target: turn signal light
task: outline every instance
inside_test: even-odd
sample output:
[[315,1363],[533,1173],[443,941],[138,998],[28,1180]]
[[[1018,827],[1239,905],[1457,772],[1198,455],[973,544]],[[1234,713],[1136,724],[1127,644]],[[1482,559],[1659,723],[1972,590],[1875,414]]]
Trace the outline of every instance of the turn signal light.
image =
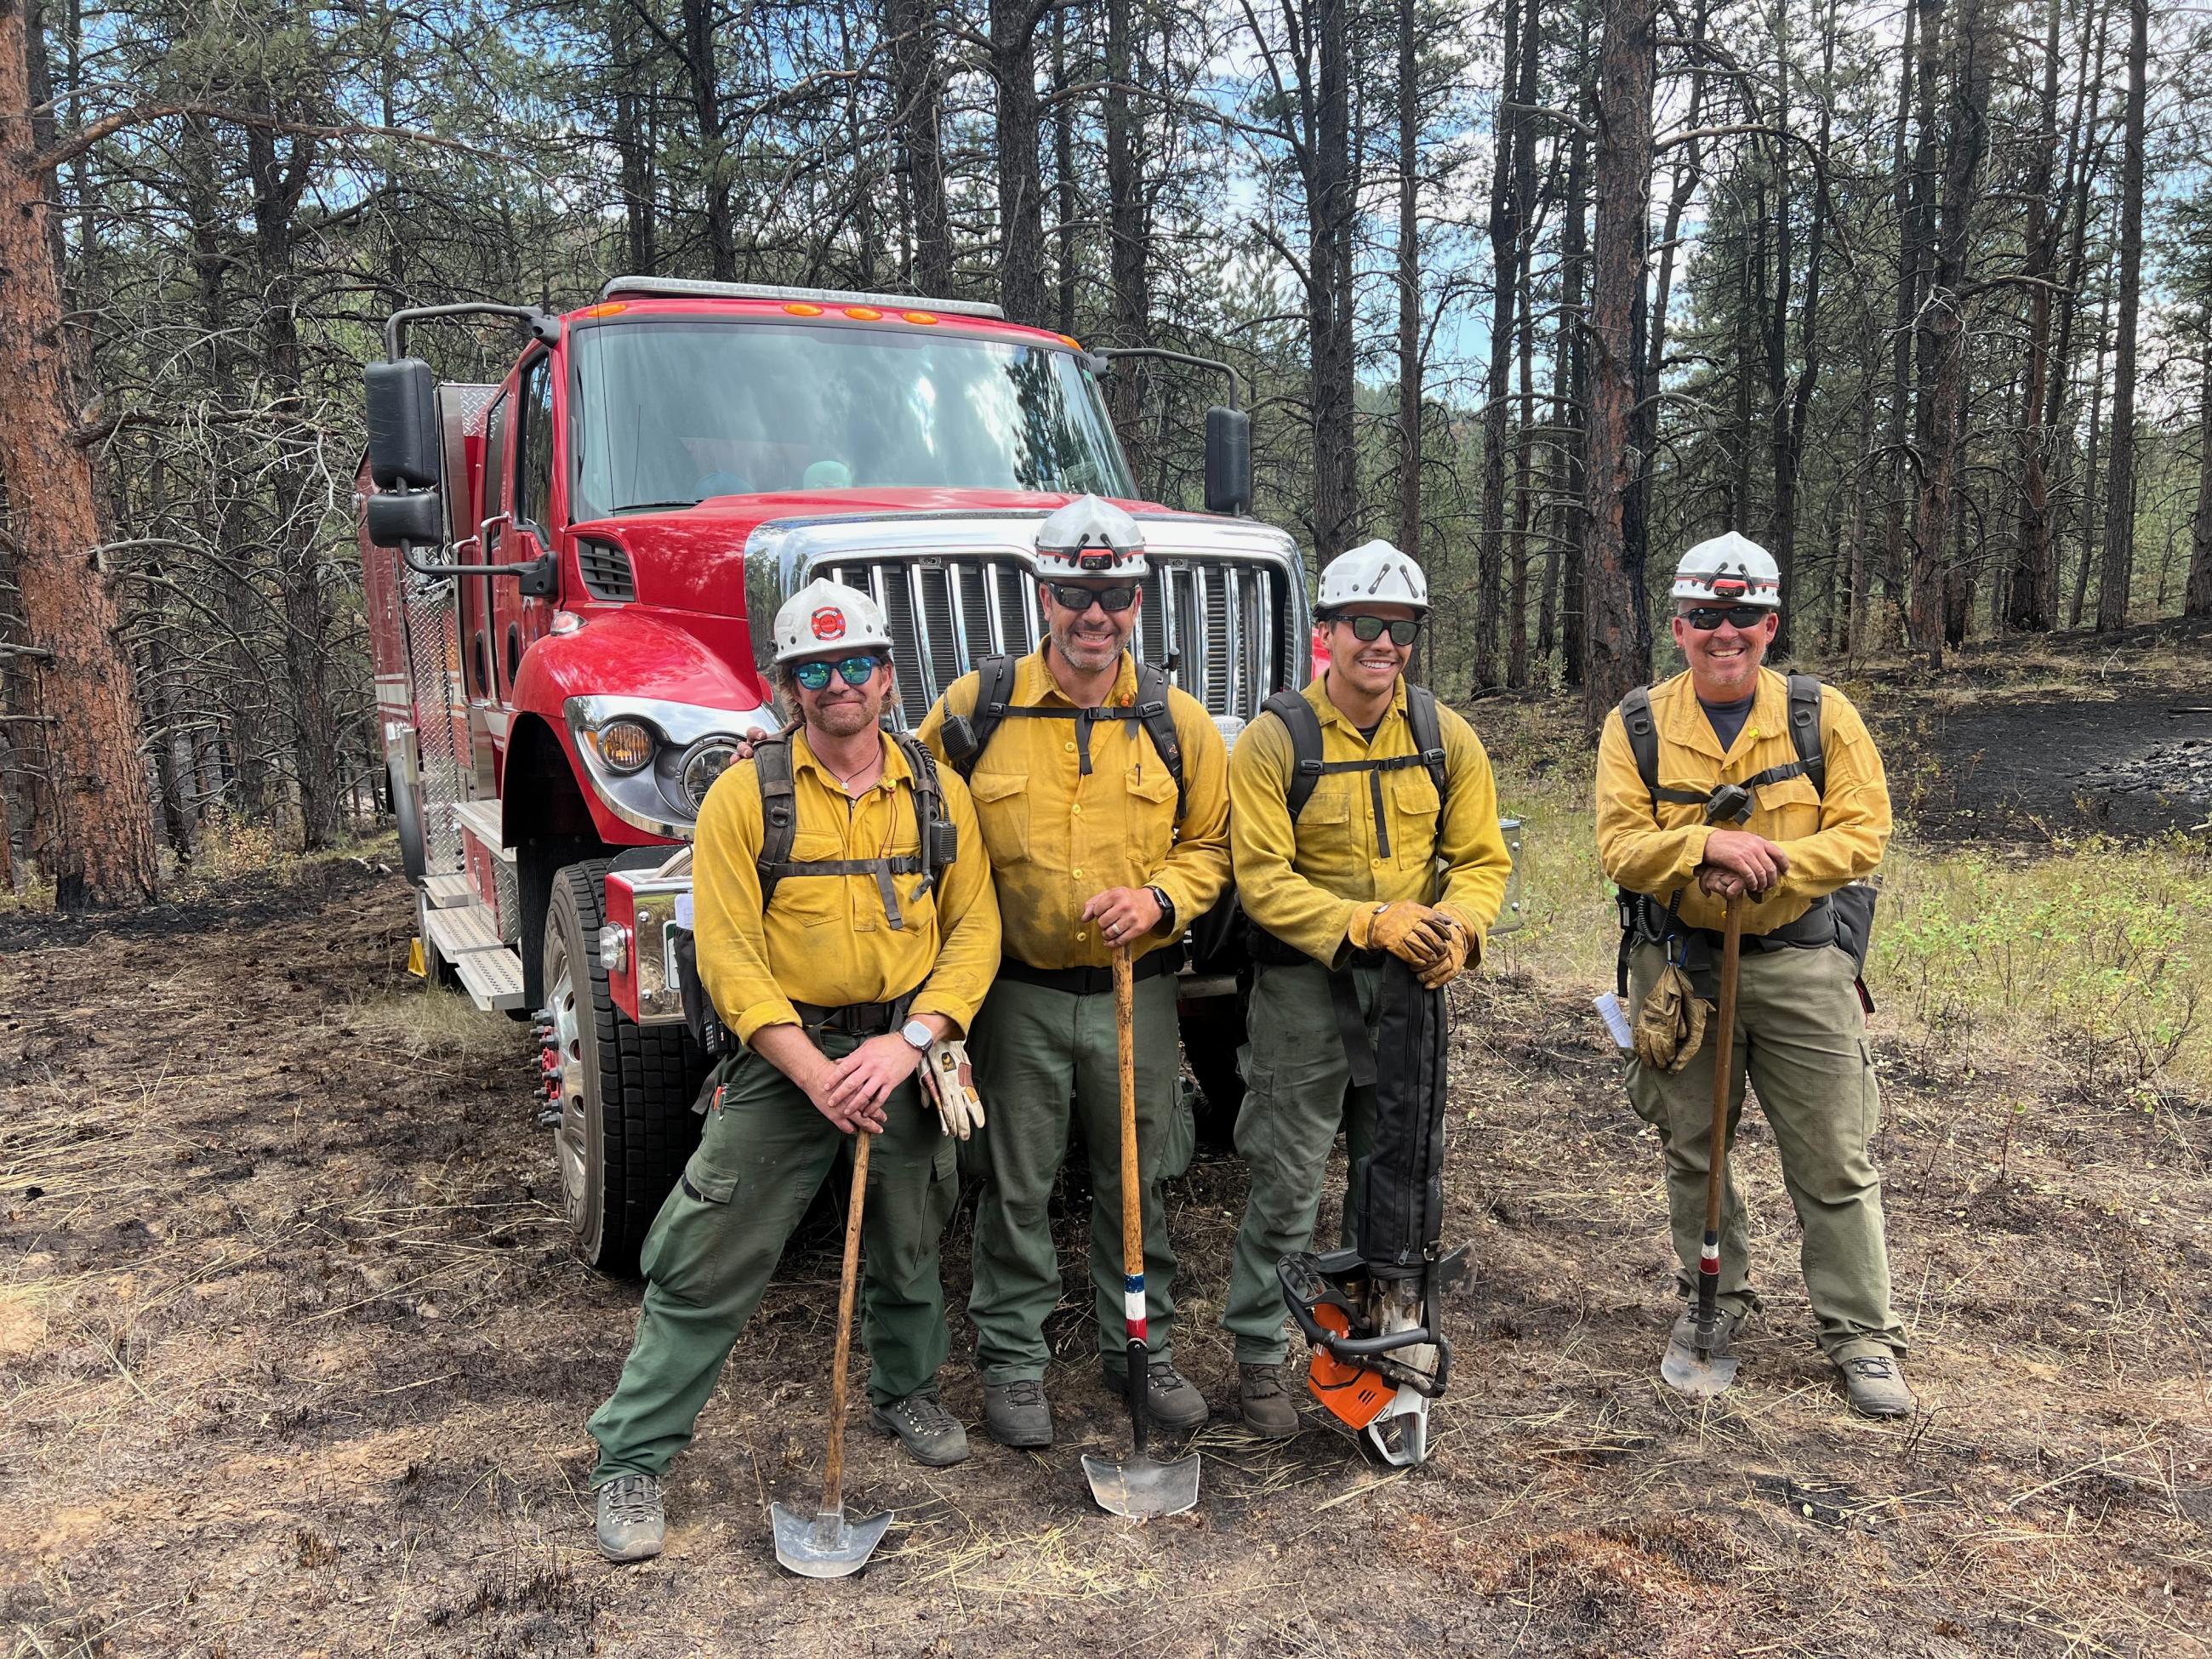
[[597,735],[598,745],[601,757],[611,768],[624,774],[636,772],[652,761],[655,745],[653,733],[642,723],[630,720],[617,720],[600,728]]
[[911,324],[927,325],[934,324],[939,320],[934,314],[921,311],[907,311],[900,313],[902,319]]
[[784,303],[782,308],[786,313],[793,315],[811,317],[823,314],[824,309],[821,306],[807,302],[794,301]]
[[851,306],[844,308],[844,314],[850,319],[856,320],[871,321],[881,319],[883,313],[875,307],[862,306]]

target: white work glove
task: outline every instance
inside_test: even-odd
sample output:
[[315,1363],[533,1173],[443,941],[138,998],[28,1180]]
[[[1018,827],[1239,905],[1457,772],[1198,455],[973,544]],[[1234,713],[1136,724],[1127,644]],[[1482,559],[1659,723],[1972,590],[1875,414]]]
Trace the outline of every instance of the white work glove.
[[928,1093],[936,1107],[945,1134],[966,1141],[970,1139],[975,1129],[985,1124],[983,1105],[974,1086],[972,1066],[962,1039],[941,1039],[931,1043],[921,1067]]

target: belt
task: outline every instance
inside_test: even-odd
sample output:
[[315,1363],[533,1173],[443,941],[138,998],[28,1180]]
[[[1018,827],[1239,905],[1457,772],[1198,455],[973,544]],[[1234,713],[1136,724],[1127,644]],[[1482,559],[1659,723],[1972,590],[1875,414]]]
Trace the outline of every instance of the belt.
[[911,991],[896,1000],[827,1006],[794,1000],[792,1006],[799,1014],[803,1029],[811,1031],[828,1031],[865,1037],[889,1033],[904,1024],[916,993]]
[[[1114,983],[1111,968],[1044,969],[1010,957],[1002,957],[998,975],[1001,979],[1079,995],[1097,994],[1112,991]],[[1132,981],[1139,982],[1181,968],[1183,952],[1179,944],[1148,954],[1133,963]]]
[[[1837,943],[1838,928],[1831,896],[1822,895],[1798,919],[1764,933],[1744,933],[1741,942],[1744,948],[1759,953],[1788,948],[1815,948]],[[1717,953],[1723,947],[1725,939],[1722,931],[1686,927],[1675,919],[1668,927],[1664,909],[1648,899],[1639,899],[1631,929],[1639,943],[1659,944],[1671,939],[1699,939]]]

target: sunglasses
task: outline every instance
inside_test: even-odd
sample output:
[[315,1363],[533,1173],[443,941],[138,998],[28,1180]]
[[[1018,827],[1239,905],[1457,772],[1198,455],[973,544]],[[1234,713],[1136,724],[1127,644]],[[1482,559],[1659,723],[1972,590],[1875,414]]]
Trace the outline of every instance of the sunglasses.
[[[881,657],[869,655],[854,655],[837,660],[833,667],[847,685],[856,688],[866,685],[885,660]],[[792,672],[795,683],[806,690],[819,692],[830,684],[833,665],[829,661],[813,660],[795,665]]]
[[1330,620],[1349,627],[1357,639],[1364,642],[1375,641],[1387,631],[1392,642],[1400,647],[1410,646],[1418,635],[1421,623],[1415,620],[1392,620],[1369,615],[1337,616]]
[[1107,613],[1116,615],[1127,611],[1135,602],[1139,589],[1135,584],[1115,585],[1101,588],[1057,583],[1047,583],[1046,586],[1057,605],[1078,614],[1086,612],[1094,602]]
[[1681,613],[1682,619],[1698,631],[1710,632],[1717,629],[1723,622],[1738,629],[1750,629],[1771,613],[1765,606],[1739,605],[1727,607],[1692,607]]

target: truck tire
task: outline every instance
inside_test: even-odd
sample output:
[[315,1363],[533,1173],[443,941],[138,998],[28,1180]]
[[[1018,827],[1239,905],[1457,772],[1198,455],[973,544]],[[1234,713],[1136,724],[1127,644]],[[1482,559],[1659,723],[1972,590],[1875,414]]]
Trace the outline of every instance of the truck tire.
[[548,1047],[556,1062],[549,1072],[560,1113],[553,1138],[565,1212],[577,1251],[588,1266],[609,1273],[633,1273],[645,1234],[698,1139],[699,1124],[691,1109],[708,1070],[704,1056],[683,1025],[640,1027],[613,1006],[598,942],[604,919],[604,876],[611,862],[601,858],[565,866],[554,876],[542,951]]
[[387,784],[404,873],[409,881],[419,887],[427,876],[427,859],[419,796],[411,780],[403,777],[396,757],[387,760]]

